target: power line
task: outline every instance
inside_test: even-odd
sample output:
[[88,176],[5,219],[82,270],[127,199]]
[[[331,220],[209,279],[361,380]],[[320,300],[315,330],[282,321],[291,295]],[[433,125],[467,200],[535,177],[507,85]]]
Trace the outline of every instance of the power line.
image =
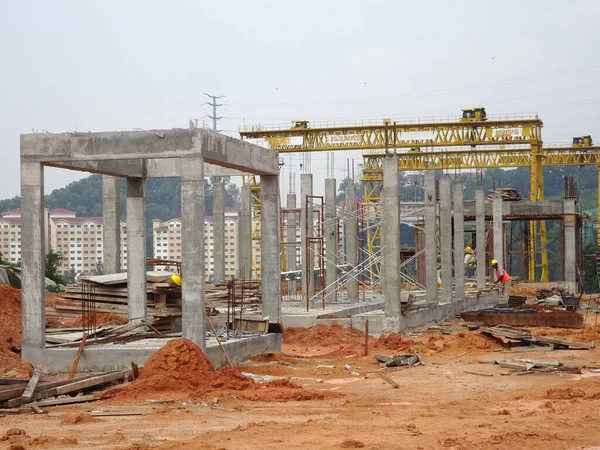
[[211,98],[212,102],[206,102],[199,106],[207,104],[211,106],[213,111],[212,115],[203,116],[212,119],[213,123],[213,131],[218,132],[223,131],[217,129],[217,121],[224,117],[217,116],[217,108],[224,105],[220,104],[217,104],[217,99],[225,97],[224,95],[214,96],[207,93],[203,94]]

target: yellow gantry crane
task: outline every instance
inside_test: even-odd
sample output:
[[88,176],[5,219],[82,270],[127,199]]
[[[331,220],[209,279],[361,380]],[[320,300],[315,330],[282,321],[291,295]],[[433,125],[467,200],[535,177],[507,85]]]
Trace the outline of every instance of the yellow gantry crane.
[[[383,158],[392,155],[398,159],[399,170],[404,171],[530,167],[530,200],[536,201],[544,200],[543,166],[596,165],[600,174],[600,147],[594,147],[590,136],[575,138],[572,145],[564,147],[543,148],[541,130],[543,123],[536,115],[493,117],[487,115],[484,107],[464,109],[460,118],[438,119],[420,118],[399,123],[388,119],[381,121],[360,121],[349,123],[324,123],[312,124],[304,120],[293,121],[291,127],[273,126],[258,126],[244,127],[240,132],[241,138],[276,150],[282,153],[347,150],[362,150],[364,159],[363,177],[367,210],[371,217],[380,217],[378,202],[383,178]],[[535,255],[536,236],[539,236],[541,280],[548,281],[548,262],[546,246],[546,227],[544,221],[531,221],[530,226],[530,249]],[[380,226],[368,227],[368,250],[371,255],[378,253]],[[534,256],[529,263],[529,279],[535,279],[536,262]]]

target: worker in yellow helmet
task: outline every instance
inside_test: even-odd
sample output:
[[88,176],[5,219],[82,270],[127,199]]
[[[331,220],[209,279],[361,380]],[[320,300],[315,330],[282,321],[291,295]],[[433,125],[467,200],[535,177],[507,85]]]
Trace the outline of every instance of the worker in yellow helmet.
[[509,296],[509,291],[511,284],[511,278],[507,272],[501,266],[496,259],[491,261],[491,266],[495,269],[496,273],[496,285],[501,296],[505,297]]
[[475,275],[476,261],[476,257],[474,252],[470,246],[466,246],[465,250],[464,267],[467,278],[471,278]]
[[171,277],[171,279],[172,283],[178,286],[181,286],[182,284],[182,280],[181,276],[177,274],[173,274]]

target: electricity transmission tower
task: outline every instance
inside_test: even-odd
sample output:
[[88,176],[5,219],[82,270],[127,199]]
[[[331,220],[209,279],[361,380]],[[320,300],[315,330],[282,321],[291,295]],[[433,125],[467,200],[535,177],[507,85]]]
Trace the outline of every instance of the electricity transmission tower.
[[205,102],[200,106],[207,104],[211,106],[213,110],[213,114],[204,116],[212,119],[213,123],[213,131],[218,132],[222,131],[217,129],[217,121],[223,118],[218,116],[217,115],[217,108],[223,105],[221,104],[217,104],[217,99],[225,97],[224,95],[216,96],[211,95],[207,93],[203,94],[207,96],[213,101],[211,102]]

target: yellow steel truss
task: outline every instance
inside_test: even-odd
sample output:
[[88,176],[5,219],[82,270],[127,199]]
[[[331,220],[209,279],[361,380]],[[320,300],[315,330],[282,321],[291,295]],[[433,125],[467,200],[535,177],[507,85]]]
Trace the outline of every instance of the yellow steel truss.
[[[367,213],[377,225],[367,227],[368,249],[371,256],[380,251],[379,198],[382,181],[382,165],[384,156],[393,153],[398,160],[399,171],[493,168],[530,167],[530,199],[534,201],[544,200],[543,166],[597,165],[600,179],[600,147],[591,146],[591,138],[587,145],[564,147],[543,148],[541,130],[543,123],[536,115],[492,118],[481,120],[481,116],[465,120],[428,120],[418,119],[398,123],[391,120],[312,124],[306,121],[296,121],[291,128],[280,126],[255,126],[243,128],[240,132],[241,138],[271,148],[283,153],[292,152],[349,150],[363,150],[364,163],[363,176]],[[546,247],[546,222],[530,222],[530,247],[535,254],[536,236],[539,236],[539,247],[541,255],[541,281],[548,281],[548,263]],[[530,258],[529,276],[532,281],[535,277],[535,258]],[[378,264],[371,273],[377,275],[380,271]]]

